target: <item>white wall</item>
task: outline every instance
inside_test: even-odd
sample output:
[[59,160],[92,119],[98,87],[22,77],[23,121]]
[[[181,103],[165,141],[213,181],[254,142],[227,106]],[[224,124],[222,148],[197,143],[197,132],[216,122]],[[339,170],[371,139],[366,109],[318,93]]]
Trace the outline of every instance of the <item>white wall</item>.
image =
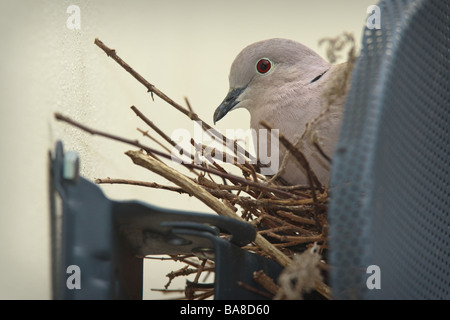
[[[317,45],[318,39],[350,31],[359,39],[367,16],[366,8],[376,0],[314,1],[124,1],[1,1],[0,6],[0,56],[0,144],[1,152],[0,175],[0,299],[50,299],[50,255],[48,185],[48,151],[53,150],[56,139],[64,140],[65,150],[76,150],[81,158],[81,174],[90,179],[106,177],[136,179],[166,183],[163,179],[134,165],[123,153],[131,147],[87,134],[54,120],[53,112],[61,112],[85,124],[123,136],[141,139],[135,127],[146,128],[128,107],[135,105],[168,133],[181,126],[192,129],[192,125],[180,114],[157,98],[152,102],[145,89],[93,44],[95,36],[100,38],[153,84],[180,103],[187,96],[198,115],[211,123],[213,112],[227,93],[229,67],[237,53],[245,46],[256,41],[273,37],[283,37],[297,40],[322,53]],[[109,197],[116,199],[138,199],[160,206],[210,212],[205,206],[195,199],[166,192],[130,186],[106,185],[101,187]],[[174,268],[167,265],[146,264],[145,298],[159,298],[149,288],[161,288],[166,280],[163,276]],[[249,117],[245,110],[236,110],[218,124],[218,129],[248,127]],[[71,30],[66,27],[67,7],[73,3],[81,9],[81,30]]]

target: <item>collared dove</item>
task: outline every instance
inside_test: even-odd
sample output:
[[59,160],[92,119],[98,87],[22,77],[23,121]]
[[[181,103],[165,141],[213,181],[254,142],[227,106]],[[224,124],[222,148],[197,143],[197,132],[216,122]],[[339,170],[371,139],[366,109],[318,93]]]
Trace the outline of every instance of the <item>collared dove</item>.
[[[246,108],[250,113],[251,118],[250,127],[257,130],[263,128],[259,122],[264,121],[294,144],[298,142],[297,146],[304,154],[308,160],[312,169],[321,183],[327,183],[330,173],[330,163],[319,153],[318,148],[313,145],[313,137],[326,155],[331,156],[338,136],[341,121],[343,98],[337,100],[328,108],[325,94],[328,88],[327,84],[331,82],[339,71],[345,69],[345,64],[331,65],[312,50],[301,44],[291,40],[275,38],[255,43],[248,46],[239,53],[232,64],[229,77],[229,92],[214,114],[214,124],[230,111],[239,108]],[[281,173],[281,177],[290,184],[308,184],[305,171],[291,155]],[[279,158],[279,163],[282,164],[286,150],[280,143]]]

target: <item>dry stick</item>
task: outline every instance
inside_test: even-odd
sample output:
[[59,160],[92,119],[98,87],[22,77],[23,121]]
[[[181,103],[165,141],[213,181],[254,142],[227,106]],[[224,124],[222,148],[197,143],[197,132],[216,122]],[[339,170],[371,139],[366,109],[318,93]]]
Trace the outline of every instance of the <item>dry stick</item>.
[[[134,111],[136,115],[140,118],[149,126],[156,132],[165,140],[169,143],[174,147],[179,148],[175,142],[160,129],[149,119],[140,111],[134,106],[129,107]],[[187,151],[187,150],[180,148],[180,153],[184,154],[191,158],[191,160],[194,160],[194,156]]]
[[138,257],[144,259],[153,260],[168,261],[168,260],[173,261],[173,258],[169,257],[161,257],[145,256],[140,256],[142,257]]
[[147,88],[149,92],[153,93],[174,107],[179,111],[183,113],[188,116],[190,116],[192,120],[200,120],[196,114],[189,115],[190,112],[180,105],[174,101],[150,83],[117,55],[116,50],[108,47],[100,40],[97,37],[94,42],[97,46],[101,48],[106,54],[114,60],[129,73],[137,80]]
[[277,187],[283,190],[290,191],[294,191],[301,190],[305,191],[310,190],[310,187],[306,185],[279,185]]
[[237,284],[241,287],[249,291],[266,298],[269,299],[273,299],[274,295],[270,294],[266,292],[255,288],[241,281],[237,281]]
[[[192,137],[190,141],[196,150],[203,152],[207,147],[202,144],[196,143],[194,139]],[[222,172],[226,173],[228,172],[213,159],[209,157],[205,158],[216,167],[216,169]],[[238,185],[238,182],[234,180],[230,179],[229,179],[231,183],[235,184],[233,185]],[[251,194],[251,195],[256,197],[255,192],[248,190],[247,193]],[[216,154],[215,153],[215,149],[213,149],[210,153],[213,158]],[[235,156],[234,163],[236,166],[240,166],[237,163],[237,159]],[[224,154],[219,151],[222,156],[222,160]]]
[[304,205],[313,204],[314,202],[314,200],[310,198],[304,199],[268,199],[265,198],[261,199],[256,199],[261,203],[269,204],[288,205]]
[[[165,294],[168,293],[184,293],[185,290],[183,289],[158,289],[152,288],[151,291],[157,292],[161,292]],[[181,297],[180,299],[182,299]]]
[[211,288],[212,289],[207,290],[205,293],[196,295],[193,296],[193,301],[194,299],[197,300],[204,300],[212,296],[213,296],[214,292],[215,291]]
[[[208,185],[203,185],[203,182],[198,182],[210,193],[216,197],[228,200],[243,205],[262,206],[270,208],[280,209],[281,208],[286,210],[289,209],[305,211],[305,208],[293,205],[274,204],[270,202],[262,202],[264,201],[244,197],[240,197],[225,190],[239,190],[246,191],[249,186],[238,186],[214,184],[214,186]],[[187,192],[181,188],[159,184],[154,182],[140,181],[127,179],[97,178],[94,182],[98,184],[124,184],[147,187],[152,188],[176,192],[182,194]],[[297,222],[315,225],[314,221],[307,218],[300,217],[295,215],[290,212],[279,210],[278,214]]]
[[[298,231],[299,229],[300,228],[293,225],[280,225],[280,226],[262,230],[263,231],[257,231],[261,234],[265,234],[281,232],[286,233],[289,231],[297,233],[302,231]],[[307,231],[309,231],[304,229],[303,228],[303,232]],[[309,232],[309,234],[312,234],[312,232]]]
[[322,241],[325,239],[323,235],[311,236],[298,236],[280,235],[270,231],[265,234],[270,237],[278,240],[284,242],[283,245],[287,242],[292,242],[296,244],[299,244],[311,242]]
[[[286,227],[287,227],[292,230],[300,232],[309,236],[315,235],[315,233],[298,226],[292,224],[281,219],[268,214],[265,214],[258,218],[260,219],[271,220],[279,224],[279,226]],[[272,229],[268,229],[266,230],[260,231],[260,233],[266,232],[277,231]]]
[[[139,186],[171,191],[176,192],[180,194],[187,194],[187,192],[181,188],[171,186],[163,185],[153,182],[142,181],[126,179],[114,179],[107,177],[109,178],[98,178],[93,181],[97,184],[123,184]],[[214,189],[208,188],[211,187],[207,185],[203,186],[206,190],[218,198],[222,198],[235,200],[239,200],[239,197],[231,193],[220,190],[223,186],[227,190],[245,190],[246,187],[240,186],[235,186],[219,185],[215,184]],[[200,186],[203,184],[199,182]],[[226,188],[230,186],[232,188]],[[202,176],[198,177],[201,178]]]
[[[215,149],[213,149],[211,153],[210,151],[210,154],[205,156],[206,159],[220,171],[225,172],[227,171],[221,166],[212,158],[210,158],[215,156]],[[204,153],[204,151],[206,148],[207,147],[202,144],[196,143],[194,139],[192,137],[190,140],[191,145],[195,148],[196,152],[200,153]]]
[[[194,114],[194,112],[187,97],[184,97],[184,99],[190,113],[193,114]],[[191,116],[188,117],[191,118]]]
[[[151,92],[153,99],[153,93],[182,113],[189,117],[192,121],[201,121],[203,130],[207,132],[208,134],[211,133],[215,135],[222,140],[224,144],[228,147],[230,142],[234,146],[234,150],[238,150],[237,143],[236,141],[229,139],[213,128],[208,124],[201,119],[198,115],[183,107],[174,101],[139,74],[117,55],[115,50],[108,47],[100,40],[97,37],[94,42],[98,47],[102,49],[105,53],[115,61],[143,85],[147,88],[148,92]],[[244,155],[248,158],[253,158],[245,149]]]
[[149,152],[150,153],[154,153],[158,155],[163,157],[167,157],[167,155],[157,150],[148,147],[142,144],[137,140],[128,139],[112,134],[93,129],[74,120],[60,113],[55,112],[54,115],[57,120],[65,122],[84,131],[93,135],[97,135],[121,142],[132,145],[139,148]]
[[[255,193],[252,191],[259,191],[256,187],[237,185],[231,185],[215,184],[215,189],[217,190],[208,190],[212,193],[213,192],[217,192],[217,194],[214,194],[215,196],[228,199],[227,195],[230,195],[237,198],[233,198],[233,200],[239,198],[239,194],[230,193],[229,191],[239,191],[239,192],[243,191],[251,195]],[[250,199],[248,200],[255,201],[259,201],[257,200]],[[221,193],[224,192],[227,191],[226,193]]]
[[330,163],[332,162],[331,158],[325,153],[321,147],[317,142],[313,142],[314,147],[315,147],[321,156]]
[[166,151],[169,153],[171,152],[169,148],[168,148],[163,144],[159,141],[153,137],[149,135],[148,130],[143,130],[139,128],[136,129],[142,134],[142,135],[147,137],[156,143]]
[[261,183],[256,183],[250,180],[233,175],[229,173],[222,172],[218,170],[204,167],[193,164],[182,163],[185,167],[190,168],[201,170],[206,172],[211,173],[229,180],[234,180],[245,185],[252,186],[258,188],[286,197],[295,199],[299,199],[297,195],[287,192],[265,185]]
[[[242,206],[247,206],[264,208],[278,210],[289,210],[295,212],[304,212],[307,210],[304,206],[304,204],[298,205],[289,204],[277,203],[277,200],[265,199],[254,199],[247,197],[237,195],[229,192],[225,190],[212,189],[208,186],[207,191],[216,197],[228,200],[238,204]],[[312,199],[305,199],[304,201],[308,203],[312,203]],[[314,226],[317,222],[305,218],[305,221],[312,221]]]
[[195,277],[193,282],[196,283],[198,283],[198,280],[202,272],[204,271],[207,260],[208,259],[203,259],[202,263],[199,267],[197,271],[197,273]]
[[260,271],[255,271],[253,274],[253,279],[267,290],[273,294],[275,295],[278,291],[279,290],[279,286],[275,284],[275,283],[272,278],[265,274],[263,270],[258,270]]
[[[191,255],[182,255],[184,256],[176,255],[169,255],[174,261],[181,262],[189,265],[195,268],[199,268],[200,264],[199,266],[198,262],[190,260],[190,258],[192,258],[195,256]],[[205,270],[212,271],[214,270],[214,264],[213,266],[207,267],[205,267]]]
[[284,210],[279,210],[278,209],[277,214],[283,217],[291,220],[295,222],[298,222],[304,224],[315,225],[315,221],[312,220],[307,218],[302,217],[295,215],[291,212],[283,211]]
[[98,178],[94,180],[96,184],[125,184],[132,185],[141,186],[159,189],[172,191],[177,192],[181,194],[184,193],[188,193],[182,189],[182,188],[169,186],[161,185],[154,182],[150,182],[140,181],[125,179],[113,179],[109,178],[103,179]]
[[225,173],[215,169],[207,168],[194,164],[184,163],[181,159],[176,157],[173,155],[168,155],[162,152],[142,144],[137,140],[132,140],[108,133],[93,129],[59,113],[55,113],[54,115],[57,120],[65,122],[93,135],[97,135],[101,136],[135,146],[145,151],[150,154],[155,154],[162,157],[176,162],[184,166],[189,169],[197,169],[201,171],[208,172],[230,180],[233,179],[245,185],[256,187],[290,198],[299,199],[296,195],[285,191],[270,187],[266,185],[247,180],[243,178],[227,173]]
[[156,132],[165,140],[170,144],[175,147],[176,145],[176,143],[160,129],[149,119],[140,111],[134,106],[134,105],[130,107],[136,115],[140,118],[149,126]]
[[[191,139],[191,143],[199,152],[203,152],[207,149],[211,157],[207,157],[207,160],[214,165],[217,169],[221,171],[226,172],[220,165],[218,165],[214,158],[222,161],[223,162],[227,162],[227,159],[233,159],[232,163],[243,171],[245,171],[252,176],[254,181],[257,182],[258,180],[257,174],[253,166],[247,161],[242,164],[238,163],[238,159],[236,156],[232,156],[226,152],[223,152],[214,148],[209,150],[209,146],[199,143],[195,142],[194,139]],[[236,181],[230,181],[233,183],[236,185]],[[276,185],[277,189],[280,188]],[[256,195],[255,196],[256,199]]]

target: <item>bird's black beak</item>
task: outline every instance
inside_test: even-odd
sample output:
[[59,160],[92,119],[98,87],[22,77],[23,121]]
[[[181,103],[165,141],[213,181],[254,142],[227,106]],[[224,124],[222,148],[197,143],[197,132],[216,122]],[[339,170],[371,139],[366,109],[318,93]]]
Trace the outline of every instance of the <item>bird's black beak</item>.
[[246,88],[238,88],[236,89],[230,90],[229,92],[223,101],[215,111],[213,121],[214,119],[214,124],[221,119],[239,103],[237,99],[242,92]]

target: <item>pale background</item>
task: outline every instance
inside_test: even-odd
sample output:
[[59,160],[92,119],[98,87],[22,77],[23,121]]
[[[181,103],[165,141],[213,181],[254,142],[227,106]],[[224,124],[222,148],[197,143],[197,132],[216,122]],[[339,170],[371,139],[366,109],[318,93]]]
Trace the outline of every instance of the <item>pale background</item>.
[[[144,141],[135,128],[146,128],[128,107],[135,105],[164,130],[169,133],[180,127],[192,129],[192,124],[157,97],[153,103],[143,87],[93,44],[95,36],[112,48],[148,80],[176,101],[182,104],[186,95],[200,117],[211,123],[213,112],[228,92],[228,72],[233,59],[242,48],[251,43],[273,37],[283,37],[299,41],[324,55],[324,49],[317,46],[319,38],[336,36],[344,31],[353,32],[359,44],[367,15],[366,10],[376,0],[268,1],[65,1],[2,1],[0,5],[0,86],[1,90],[0,139],[1,154],[0,173],[0,299],[47,299],[51,297],[49,206],[48,199],[48,151],[53,149],[57,139],[63,140],[66,150],[76,150],[81,158],[81,174],[89,179],[109,177],[167,182],[134,164],[122,153],[132,147],[98,137],[93,137],[54,120],[53,113],[58,111],[88,125],[120,135]],[[109,197],[116,199],[138,199],[161,207],[207,212],[211,211],[195,199],[162,191],[130,186],[106,185],[101,187]],[[149,288],[161,288],[166,281],[164,275],[176,268],[168,264],[147,263],[145,269],[144,298],[161,298]],[[244,109],[229,113],[216,127],[221,130],[228,128],[249,128],[249,115]],[[66,27],[67,7],[72,4],[79,5],[81,12],[81,30],[71,30]]]

